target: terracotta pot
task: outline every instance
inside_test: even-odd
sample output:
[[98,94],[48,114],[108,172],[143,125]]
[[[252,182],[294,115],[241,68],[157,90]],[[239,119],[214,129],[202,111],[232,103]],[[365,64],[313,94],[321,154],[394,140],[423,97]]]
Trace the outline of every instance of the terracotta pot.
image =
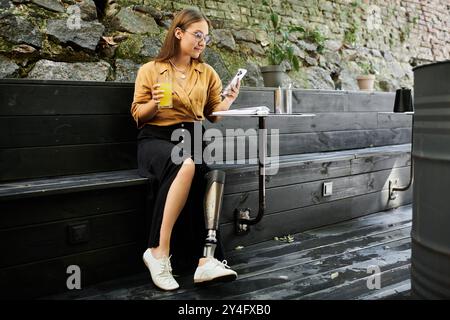
[[373,91],[375,79],[375,75],[361,75],[356,78],[358,83],[358,87],[363,91]]

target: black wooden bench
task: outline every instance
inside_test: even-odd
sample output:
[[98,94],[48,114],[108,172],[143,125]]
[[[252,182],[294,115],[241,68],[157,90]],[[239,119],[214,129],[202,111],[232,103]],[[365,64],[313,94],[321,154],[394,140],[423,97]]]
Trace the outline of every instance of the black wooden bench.
[[3,297],[34,297],[51,292],[67,290],[65,280],[69,276],[66,272],[68,265],[79,265],[83,274],[83,283],[88,284],[141,270],[140,251],[144,244],[143,214],[145,191],[149,186],[149,180],[138,176],[136,168],[136,129],[129,112],[134,87],[132,83],[112,83],[28,80],[5,80],[0,81],[0,140],[0,210],[2,217],[0,236],[3,255],[0,267],[0,279]]
[[[142,250],[146,243],[144,206],[146,193],[152,181],[138,176],[136,168],[136,127],[129,113],[134,87],[134,83],[85,82],[3,79],[0,83],[0,215],[0,248],[2,255],[0,266],[0,284],[3,298],[22,297],[35,297],[66,291],[67,267],[71,265],[81,266],[83,286],[137,272],[146,272],[141,260]],[[249,207],[256,214],[258,206],[258,178],[256,165],[212,165],[226,171],[227,176],[221,221],[221,228],[227,250],[271,239],[275,236],[298,232],[376,212],[412,202],[410,191],[393,201],[389,201],[386,181],[397,178],[400,186],[409,180],[410,124],[407,119],[394,115],[379,114],[391,109],[392,94],[365,94],[346,92],[298,90],[294,92],[294,112],[315,112],[315,119],[297,122],[293,119],[269,121],[267,127],[280,129],[280,169],[277,175],[267,177],[267,215],[244,236],[235,236],[233,211],[239,207]],[[243,88],[236,105],[273,105],[272,89]],[[225,119],[216,124],[205,122],[207,128],[216,128],[224,132],[229,128],[256,128],[256,119]],[[327,181],[333,181],[335,193],[329,197],[322,197],[322,184]]]

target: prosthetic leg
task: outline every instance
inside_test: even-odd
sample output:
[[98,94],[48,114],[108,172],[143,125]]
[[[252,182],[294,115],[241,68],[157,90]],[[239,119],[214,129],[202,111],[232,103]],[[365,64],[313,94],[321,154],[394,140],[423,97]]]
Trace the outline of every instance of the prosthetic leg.
[[203,253],[203,257],[207,259],[207,262],[203,265],[198,267],[194,275],[194,283],[199,284],[221,281],[229,281],[237,279],[237,273],[229,268],[225,261],[221,262],[214,258],[214,255],[217,244],[216,232],[217,232],[222,204],[225,179],[225,172],[218,170],[211,170],[204,176],[207,181],[206,193],[204,200],[205,226],[207,230],[207,235]]
[[207,179],[207,184],[204,202],[205,226],[208,232],[203,253],[203,257],[214,257],[215,250],[217,243],[216,233],[218,226],[222,204],[223,193],[225,180],[225,172],[218,170],[212,170],[205,175],[205,179]]

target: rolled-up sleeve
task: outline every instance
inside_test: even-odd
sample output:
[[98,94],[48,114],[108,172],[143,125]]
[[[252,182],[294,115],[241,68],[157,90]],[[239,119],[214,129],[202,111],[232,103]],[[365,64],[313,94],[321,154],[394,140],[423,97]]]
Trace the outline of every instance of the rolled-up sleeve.
[[151,79],[149,70],[146,66],[142,66],[138,71],[135,83],[134,96],[133,101],[131,107],[131,114],[134,119],[136,123],[138,128],[140,128],[144,125],[140,121],[140,109],[142,105],[148,102],[152,99],[151,89],[153,85]]
[[221,80],[219,76],[215,70],[211,68],[211,72],[209,76],[209,80],[207,100],[204,109],[204,115],[209,121],[213,121],[213,116],[211,116],[211,112],[218,111],[219,106],[222,101],[221,93],[222,91],[222,84]]

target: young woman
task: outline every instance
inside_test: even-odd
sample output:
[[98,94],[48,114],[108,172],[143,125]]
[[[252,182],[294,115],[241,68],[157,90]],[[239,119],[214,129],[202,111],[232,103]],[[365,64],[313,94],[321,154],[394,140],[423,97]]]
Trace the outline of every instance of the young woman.
[[[201,54],[210,40],[209,32],[210,22],[202,13],[194,9],[185,9],[176,15],[169,29],[160,52],[154,61],[145,64],[139,69],[135,84],[134,98],[131,109],[131,113],[139,128],[138,143],[138,167],[140,175],[147,177],[156,177],[158,188],[155,200],[150,202],[147,209],[151,222],[148,247],[143,256],[155,285],[164,290],[173,290],[179,287],[172,274],[172,265],[176,273],[191,272],[196,270],[195,282],[204,282],[202,278],[203,274],[208,275],[208,280],[235,279],[238,275],[227,266],[226,262],[217,260],[223,258],[223,249],[219,244],[214,258],[203,258],[203,249],[207,233],[204,224],[203,200],[206,187],[204,176],[210,169],[203,163],[194,163],[192,156],[186,156],[181,164],[174,163],[171,156],[174,147],[186,139],[191,139],[191,155],[193,155],[194,141],[194,122],[198,123],[206,118],[214,123],[220,119],[210,115],[215,111],[227,110],[238,96],[240,84],[232,88],[224,98],[221,97],[222,85],[220,78],[212,67],[203,62]],[[161,88],[162,79],[171,79],[173,91],[173,102],[171,108],[161,108],[159,104],[164,92]],[[180,141],[171,141],[172,132],[178,129],[184,134]],[[202,142],[202,151],[206,145]]]

